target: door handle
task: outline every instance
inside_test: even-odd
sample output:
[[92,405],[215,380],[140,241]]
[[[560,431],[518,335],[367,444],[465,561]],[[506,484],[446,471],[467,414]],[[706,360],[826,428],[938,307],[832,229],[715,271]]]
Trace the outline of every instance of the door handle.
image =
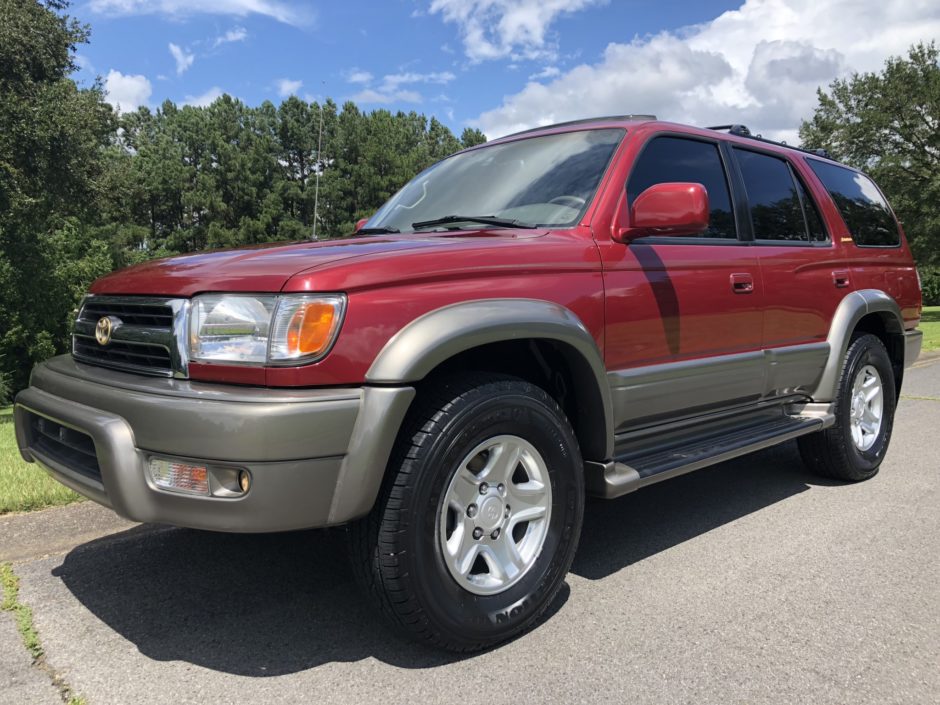
[[832,272],[832,277],[834,285],[838,288],[847,288],[850,284],[850,276],[848,270],[837,270]]
[[752,275],[748,273],[733,273],[730,278],[732,291],[737,294],[748,294],[753,292],[754,288],[754,283]]

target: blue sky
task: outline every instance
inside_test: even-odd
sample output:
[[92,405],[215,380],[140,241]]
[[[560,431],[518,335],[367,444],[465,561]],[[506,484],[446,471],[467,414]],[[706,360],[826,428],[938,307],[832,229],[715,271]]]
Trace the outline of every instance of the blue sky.
[[253,105],[295,94],[306,99],[353,99],[364,109],[416,110],[435,115],[457,132],[469,125],[480,127],[491,137],[529,126],[594,114],[649,112],[683,122],[747,122],[767,135],[793,137],[800,118],[811,115],[816,87],[855,70],[877,70],[888,55],[903,53],[912,42],[940,37],[940,4],[930,0],[749,0],[745,3],[723,0],[389,0],[379,2],[302,0],[77,0],[70,12],[93,26],[91,44],[80,48],[80,81],[102,77],[112,101],[129,110],[141,104],[157,107],[166,97],[178,103],[205,104],[223,91]]

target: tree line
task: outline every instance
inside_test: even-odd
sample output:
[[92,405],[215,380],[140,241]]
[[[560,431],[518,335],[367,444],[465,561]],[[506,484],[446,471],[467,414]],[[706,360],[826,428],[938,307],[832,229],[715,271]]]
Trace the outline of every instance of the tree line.
[[167,100],[158,108],[119,114],[107,102],[101,84],[81,88],[74,81],[76,47],[89,39],[89,28],[66,16],[69,0],[0,0],[0,400],[26,384],[32,364],[68,349],[70,326],[77,305],[90,282],[113,269],[152,258],[206,249],[312,237],[316,212],[318,238],[349,235],[358,219],[369,216],[418,171],[459,150],[486,141],[480,130],[466,128],[458,138],[437,119],[413,112],[362,111],[353,103],[310,103],[293,96],[276,105],[268,101],[254,108],[225,94],[206,107],[179,106]]
[[[0,0],[0,401],[26,384],[32,364],[68,349],[70,328],[77,304],[92,280],[114,269],[151,258],[211,248],[310,238],[315,226],[319,237],[346,236],[418,171],[460,149],[486,141],[481,131],[467,128],[457,137],[437,119],[413,112],[361,111],[354,103],[309,103],[292,96],[278,105],[266,101],[255,108],[226,95],[205,107],[180,106],[166,100],[159,108],[120,114],[108,104],[100,83],[83,87],[74,81],[76,47],[90,40],[89,28],[68,16],[69,0]],[[925,282],[925,298],[940,298],[940,74],[935,44],[913,46],[909,57],[889,59],[882,73],[855,75],[819,91],[819,108],[800,128],[804,145],[828,148],[835,157],[870,172],[883,187],[906,228]]]

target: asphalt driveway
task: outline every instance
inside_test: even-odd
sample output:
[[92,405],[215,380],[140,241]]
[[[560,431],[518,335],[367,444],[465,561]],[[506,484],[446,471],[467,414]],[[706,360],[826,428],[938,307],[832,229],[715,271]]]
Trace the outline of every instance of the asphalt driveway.
[[[940,703],[940,363],[909,370],[888,458],[877,478],[854,486],[826,482],[807,473],[791,444],[673,480],[611,502],[591,502],[575,567],[544,626],[490,653],[459,659],[398,641],[386,631],[354,587],[340,530],[261,536],[238,536],[118,523],[90,503],[1,523],[0,555],[11,559],[47,654],[45,673],[14,656],[10,628],[0,626],[0,702],[62,702],[43,679],[53,672],[92,705],[108,703],[312,702],[321,703],[543,703],[547,702],[674,703]],[[113,534],[89,540],[87,527],[98,523]],[[57,523],[74,526],[75,541],[63,540]]]

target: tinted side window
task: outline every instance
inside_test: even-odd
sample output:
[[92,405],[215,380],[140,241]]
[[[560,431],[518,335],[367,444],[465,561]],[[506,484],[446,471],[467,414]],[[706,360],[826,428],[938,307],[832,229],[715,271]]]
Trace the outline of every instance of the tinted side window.
[[705,187],[708,194],[710,209],[710,221],[708,229],[698,237],[711,238],[737,238],[728,184],[717,146],[711,143],[672,137],[658,137],[646,145],[633,169],[627,185],[628,206],[632,205],[637,196],[652,185],[667,182],[685,182],[700,183]]
[[808,235],[799,196],[788,166],[784,160],[736,148],[734,152],[740,166],[749,200],[755,239],[762,240],[808,241]]
[[809,164],[828,191],[837,206],[848,229],[857,245],[873,247],[896,246],[900,245],[900,237],[897,225],[884,198],[871,180],[862,174],[840,166],[810,159]]
[[802,241],[826,241],[826,235],[814,206],[804,188],[795,177],[786,161],[779,158],[738,148],[734,148],[748,195],[755,238],[761,240]]
[[829,240],[828,235],[817,207],[812,197],[805,188],[799,176],[794,174],[798,189],[802,201],[807,224],[810,235],[810,240],[818,242],[825,242]]

